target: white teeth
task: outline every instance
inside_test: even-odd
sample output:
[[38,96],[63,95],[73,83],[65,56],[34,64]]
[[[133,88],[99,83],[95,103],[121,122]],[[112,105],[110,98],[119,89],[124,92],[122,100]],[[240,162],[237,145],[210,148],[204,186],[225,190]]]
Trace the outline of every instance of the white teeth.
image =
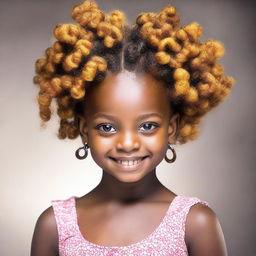
[[138,164],[141,160],[140,158],[139,160],[135,160],[127,161],[117,160],[118,163],[123,165],[126,166],[132,166]]

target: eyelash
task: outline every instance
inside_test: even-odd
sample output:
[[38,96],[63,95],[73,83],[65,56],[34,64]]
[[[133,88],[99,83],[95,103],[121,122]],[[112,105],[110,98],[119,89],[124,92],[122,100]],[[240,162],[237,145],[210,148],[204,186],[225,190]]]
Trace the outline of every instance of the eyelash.
[[148,122],[149,123],[145,123],[140,126],[141,127],[147,124],[148,124],[155,127],[154,129],[151,129],[147,131],[151,131],[157,128],[159,126],[157,124]]
[[99,128],[106,126],[104,127],[109,126],[114,127],[110,124],[104,123],[106,124],[100,124],[96,126],[96,129],[100,130],[101,132],[108,133],[112,133],[108,131],[105,131]]
[[[105,131],[99,128],[105,127],[108,126],[114,127],[110,124],[108,123],[102,123],[104,124],[100,124],[96,126],[96,129],[100,130],[101,132],[108,133],[112,133],[114,132]],[[155,123],[147,122],[148,123],[144,123],[139,127],[142,127],[147,124],[151,125],[151,127],[154,126],[155,128],[145,131],[146,132],[150,132],[157,128],[158,127],[160,126]]]

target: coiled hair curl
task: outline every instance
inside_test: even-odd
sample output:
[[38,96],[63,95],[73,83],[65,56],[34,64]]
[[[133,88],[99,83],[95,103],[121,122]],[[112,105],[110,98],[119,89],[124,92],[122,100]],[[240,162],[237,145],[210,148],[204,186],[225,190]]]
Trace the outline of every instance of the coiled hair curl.
[[36,76],[34,76],[34,83],[39,85],[38,101],[41,119],[45,122],[51,118],[52,109],[51,105],[53,98],[57,100],[57,113],[60,118],[60,125],[58,135],[60,139],[68,138],[73,139],[79,135],[79,128],[77,114],[82,112],[81,103],[86,97],[86,90],[103,80],[107,72],[119,72],[124,69],[135,72],[150,72],[156,78],[164,81],[170,90],[170,98],[172,109],[180,115],[180,128],[177,135],[177,141],[181,144],[198,137],[201,117],[222,101],[229,94],[234,83],[234,79],[223,74],[223,67],[216,61],[223,56],[225,49],[221,42],[212,40],[202,42],[198,41],[202,33],[202,27],[195,22],[185,26],[180,26],[180,18],[175,6],[169,5],[158,13],[142,13],[137,17],[136,22],[131,28],[125,24],[125,16],[120,10],[114,10],[108,15],[101,11],[96,3],[91,1],[85,1],[73,7],[71,15],[76,22],[75,24],[58,24],[54,29],[53,33],[56,39],[52,46],[46,49],[44,56],[37,60],[35,66]]

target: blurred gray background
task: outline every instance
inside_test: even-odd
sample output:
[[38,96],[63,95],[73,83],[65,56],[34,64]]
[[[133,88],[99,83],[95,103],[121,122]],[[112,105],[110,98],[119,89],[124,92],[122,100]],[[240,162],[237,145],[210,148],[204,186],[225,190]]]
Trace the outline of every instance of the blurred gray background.
[[[1,165],[0,192],[1,197],[0,234],[0,256],[22,256],[29,255],[31,239],[36,220],[42,211],[49,206],[52,199],[65,199],[73,195],[80,196],[90,191],[99,183],[102,173],[91,158],[81,161],[75,159],[74,152],[81,144],[80,139],[63,141],[57,138],[57,120],[56,115],[47,125],[47,129],[41,129],[36,100],[37,89],[31,80],[34,75],[34,63],[53,42],[52,31],[56,24],[73,22],[70,16],[71,7],[81,1],[70,0],[40,1],[24,0],[0,1],[0,130],[0,161]],[[198,197],[209,202],[220,220],[225,236],[229,254],[233,256],[256,256],[256,227],[255,220],[256,212],[255,187],[256,175],[254,162],[256,158],[255,149],[255,91],[255,5],[252,1],[168,0],[106,0],[99,0],[98,2],[102,10],[109,12],[113,9],[120,9],[126,12],[129,23],[133,23],[141,11],[158,11],[169,4],[175,5],[181,16],[181,26],[196,21],[203,26],[202,42],[209,38],[222,41],[226,48],[226,53],[220,62],[224,66],[226,75],[231,75],[237,80],[231,94],[226,100],[203,119],[202,130],[198,140],[176,147],[178,160],[172,165],[162,162],[158,168],[157,174],[161,182],[176,193]]]

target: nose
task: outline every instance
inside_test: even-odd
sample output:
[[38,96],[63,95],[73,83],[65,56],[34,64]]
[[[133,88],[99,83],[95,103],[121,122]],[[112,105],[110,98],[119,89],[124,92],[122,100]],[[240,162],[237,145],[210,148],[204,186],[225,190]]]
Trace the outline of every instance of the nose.
[[138,134],[131,132],[123,132],[119,134],[117,143],[116,147],[118,151],[133,152],[131,151],[138,150],[140,147],[140,140]]

